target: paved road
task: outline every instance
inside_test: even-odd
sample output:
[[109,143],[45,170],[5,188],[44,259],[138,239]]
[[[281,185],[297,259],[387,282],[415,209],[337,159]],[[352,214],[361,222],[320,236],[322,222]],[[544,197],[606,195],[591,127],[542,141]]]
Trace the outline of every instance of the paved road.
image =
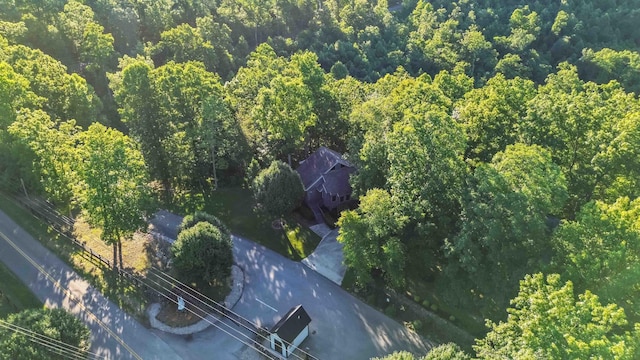
[[[270,327],[294,305],[302,304],[312,318],[311,329],[312,334],[302,345],[320,359],[367,359],[402,349],[421,354],[426,353],[431,345],[407,330],[401,325],[355,298],[335,284],[301,264],[290,260],[273,251],[251,241],[233,236],[235,261],[244,269],[246,282],[242,298],[234,308],[237,313],[264,326]],[[247,347],[241,342],[247,340],[248,332],[237,333],[238,328],[226,321],[192,336],[178,336],[147,329],[103,297],[56,257],[20,228],[0,211],[0,258],[48,306],[64,307],[84,320],[92,329],[93,351],[114,359],[134,358],[109,332],[113,332],[144,359],[200,359],[207,358],[223,360],[239,359]],[[40,271],[38,267],[83,301],[77,304]],[[35,262],[36,267],[11,246],[10,242],[16,243]],[[107,325],[108,331],[100,327],[98,321],[82,310],[83,305]]]
[[92,351],[110,359],[136,359],[135,353],[142,359],[179,359],[180,357],[170,346],[153,332],[147,329],[108,300],[98,291],[93,288],[68,266],[64,263],[0,211],[0,260],[18,276],[46,306],[64,308],[80,318],[90,327],[92,335]]
[[372,357],[385,355],[396,350],[408,350],[418,354],[425,354],[431,345],[393,320],[357,299],[334,283],[299,263],[288,259],[275,252],[253,242],[234,236],[234,254],[237,262],[245,271],[245,289],[242,298],[233,310],[263,326],[271,327],[287,311],[293,306],[302,303],[312,319],[310,329],[313,334],[303,343],[303,347],[309,347],[310,353],[322,359],[368,359]]
[[[418,354],[425,354],[431,345],[393,320],[354,297],[334,283],[303,265],[251,241],[233,236],[235,261],[245,272],[245,285],[242,298],[232,310],[261,326],[272,327],[293,305],[302,304],[312,319],[310,329],[313,334],[304,342],[302,347],[308,347],[311,354],[324,360],[346,359],[350,360],[367,359],[388,354],[396,350],[408,350]],[[206,330],[189,337],[166,334],[160,335],[185,359],[201,359],[203,354],[211,354],[212,359],[231,360],[238,359],[246,347],[217,328],[211,327]],[[233,332],[239,328],[228,321],[218,325],[226,331]],[[242,335],[235,335],[242,340],[248,340]],[[245,330],[244,335],[250,335]]]

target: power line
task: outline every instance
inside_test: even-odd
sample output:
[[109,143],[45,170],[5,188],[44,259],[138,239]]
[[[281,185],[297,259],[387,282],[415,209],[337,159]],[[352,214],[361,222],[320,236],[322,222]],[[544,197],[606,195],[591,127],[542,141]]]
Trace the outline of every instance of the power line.
[[[164,278],[166,277],[179,284],[181,287],[193,292],[193,294],[189,294],[201,303],[217,312],[230,320],[252,332],[264,340],[270,340],[266,336],[255,330],[245,325],[244,322],[256,325],[247,319],[229,309],[227,309],[221,304],[210,298],[204,294],[166,273],[152,266],[149,268],[155,271],[155,273],[163,275],[162,280],[173,286],[175,285]],[[317,359],[316,357],[300,348],[298,350],[311,359]],[[213,306],[200,298],[204,298],[214,304]],[[226,312],[220,310],[215,306],[221,307],[226,309]],[[303,359],[297,354],[291,354],[298,358]],[[236,318],[231,317],[230,314],[236,317]],[[198,296],[193,296],[194,293]]]
[[[246,325],[246,323],[251,323],[257,328],[258,328],[254,323],[229,309],[190,286],[182,282],[163,271],[152,266],[150,268],[157,275],[162,275],[157,278],[172,286],[176,285],[172,281],[181,285],[182,288],[191,292],[191,296],[204,305],[238,325],[250,331],[264,340],[269,340],[267,337],[258,331]],[[40,202],[40,207],[45,206],[51,212],[59,214],[56,209],[46,202]],[[317,359],[316,357],[305,351],[301,348],[298,348],[302,354],[311,359]],[[208,313],[208,312],[192,303],[193,306],[195,306],[204,313]],[[204,298],[214,304],[214,306],[201,299]],[[297,358],[302,359],[298,354],[292,354]],[[165,290],[167,290],[167,288],[154,281]],[[225,311],[219,310],[224,307]],[[166,278],[172,279],[171,281],[167,280]]]
[[19,247],[2,232],[0,230],[0,236],[13,248],[52,283],[56,287],[62,291],[69,299],[74,300],[81,309],[120,344],[135,358],[139,360],[143,359],[112,330],[85,306],[83,302],[78,299],[65,287],[45,270],[42,266],[37,263]]
[[[219,326],[214,322],[205,317],[186,306],[185,309],[193,314],[197,317],[203,320],[232,337],[243,344],[252,348],[258,351],[261,351],[256,347],[260,347],[268,352],[267,347],[250,338],[244,334],[240,333],[238,330],[233,328],[229,325],[222,322],[221,323],[248,339],[256,345],[252,345],[239,338],[238,337]],[[164,297],[168,300],[176,304],[178,304],[177,298],[178,294],[169,289],[164,287],[158,283],[152,280],[146,279],[153,283],[160,286],[161,289],[166,290],[173,295],[176,296],[176,299],[172,298],[160,291],[148,285],[146,286],[156,291],[160,295]],[[190,304],[196,309],[204,313],[207,313],[194,304],[189,302],[185,299],[185,304]]]
[[0,326],[8,329],[11,331],[19,333],[26,336],[28,340],[43,347],[47,350],[58,354],[66,358],[75,359],[79,359],[86,358],[82,354],[76,353],[72,351],[67,350],[62,347],[56,345],[45,341],[42,341],[36,337],[29,336],[29,335],[24,333],[19,330],[13,329],[0,324]]
[[[156,275],[160,273],[159,279],[175,287],[175,284],[165,278],[166,277],[179,284],[185,289],[192,292],[190,295],[201,303],[238,325],[250,331],[264,340],[269,340],[266,336],[244,324],[249,323],[253,325],[257,328],[254,323],[227,308],[210,298],[168,274],[158,269],[151,267],[150,269],[155,271]],[[35,201],[31,200],[29,204],[34,205],[41,211],[53,215],[50,217],[45,215],[46,218],[60,227],[73,225],[73,220],[69,218],[69,222],[65,219],[60,220],[63,216],[50,204],[40,200]],[[250,345],[218,326],[206,318],[189,309],[196,316],[231,336],[242,343],[259,351],[256,347]],[[159,286],[162,290],[166,290],[177,297],[178,294],[164,286],[144,276],[138,276],[138,280],[144,282],[144,280],[150,281]],[[154,290],[162,296],[177,304],[177,301],[151,286],[144,284],[147,287]],[[222,322],[225,326],[243,336],[251,341],[256,342],[229,325]],[[317,359],[316,357],[298,347],[298,350],[311,359]],[[207,314],[207,311],[193,303],[188,302],[194,307],[203,313]],[[215,304],[215,306],[208,303],[200,298],[204,298]],[[295,353],[291,354],[302,360],[301,356]],[[260,343],[260,347],[266,350],[265,346]],[[220,310],[219,308],[225,309],[225,311]],[[124,342],[120,343],[125,346]],[[232,317],[231,314],[237,318]]]
[[15,332],[25,336],[31,341],[37,344],[45,347],[50,351],[54,351],[63,356],[75,359],[79,358],[82,359],[86,359],[87,355],[91,355],[96,359],[105,359],[107,358],[94,353],[80,348],[43,334],[35,332],[23,327],[0,320],[0,326],[13,332]]

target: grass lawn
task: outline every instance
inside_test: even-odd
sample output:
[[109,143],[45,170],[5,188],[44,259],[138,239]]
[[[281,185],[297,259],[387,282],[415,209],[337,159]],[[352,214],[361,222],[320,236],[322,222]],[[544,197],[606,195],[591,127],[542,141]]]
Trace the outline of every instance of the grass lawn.
[[7,268],[1,262],[0,265],[0,288],[0,318],[5,318],[10,314],[33,308],[41,308],[43,305],[27,287]]
[[[91,261],[82,251],[69,240],[41,221],[4,194],[0,194],[0,209],[4,212],[32,236],[69,265],[79,274],[112,301],[129,313],[136,315],[142,315],[146,306],[145,299],[141,291],[129,283],[123,281],[110,270],[106,270],[95,261]],[[93,249],[108,259],[112,259],[112,249],[103,244],[104,248]],[[90,245],[97,245],[97,242]]]
[[235,187],[233,188],[221,188],[203,195],[185,195],[178,201],[178,205],[171,207],[173,212],[183,215],[199,210],[205,211],[218,217],[225,223],[234,234],[257,242],[277,252],[294,260],[299,260],[304,258],[312,252],[322,239],[305,226],[301,225],[295,216],[290,216],[285,219],[287,224],[285,229],[273,229],[271,224],[274,219],[253,212],[254,203],[251,191],[243,188]]

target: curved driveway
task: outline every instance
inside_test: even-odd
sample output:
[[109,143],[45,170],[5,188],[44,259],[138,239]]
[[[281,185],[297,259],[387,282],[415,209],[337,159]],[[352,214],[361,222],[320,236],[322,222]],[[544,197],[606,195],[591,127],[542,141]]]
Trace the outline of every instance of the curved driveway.
[[[387,354],[396,350],[408,350],[417,354],[425,354],[431,345],[393,320],[357,299],[332,282],[308,268],[254,242],[233,236],[235,262],[245,270],[245,284],[243,296],[232,310],[262,326],[270,327],[293,306],[301,303],[312,318],[310,328],[312,333],[303,344],[318,359],[366,359]],[[0,211],[0,258],[47,306],[64,307],[84,320],[92,330],[92,350],[113,359],[135,358],[118,340],[119,338],[143,359],[239,359],[246,347],[241,341],[246,341],[247,331],[237,333],[240,329],[226,321],[192,336],[178,336],[147,329],[108,300],[4,214]],[[36,266],[28,261],[20,252],[32,259]],[[72,297],[82,299],[73,302]],[[39,267],[50,276],[44,275]],[[11,243],[19,247],[19,252]]]
[[288,259],[275,252],[253,242],[234,236],[234,254],[237,262],[245,271],[245,288],[243,297],[233,310],[262,326],[271,327],[285,313],[292,307],[301,303],[312,319],[310,326],[312,335],[303,343],[303,347],[308,347],[311,354],[321,359],[368,359],[372,357],[385,355],[396,350],[407,350],[419,354],[425,354],[431,346],[414,333],[409,331],[403,326],[354,297],[334,283],[299,263]]

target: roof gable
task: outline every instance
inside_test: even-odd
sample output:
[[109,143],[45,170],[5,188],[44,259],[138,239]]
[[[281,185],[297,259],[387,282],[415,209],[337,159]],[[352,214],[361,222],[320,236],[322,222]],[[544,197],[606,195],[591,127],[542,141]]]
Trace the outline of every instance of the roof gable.
[[335,167],[336,164],[341,164],[346,167],[351,167],[353,166],[338,153],[325,147],[320,147],[312,154],[308,158],[302,162],[296,170],[300,175],[305,191],[309,190],[314,185],[321,179],[323,174],[325,174]]
[[293,341],[300,333],[311,321],[311,319],[308,314],[300,304],[288,311],[274,326],[271,330],[271,332],[276,334],[288,344],[291,344]]
[[350,174],[356,170],[353,168],[348,167],[344,167],[339,169],[334,170],[322,175],[323,183],[323,190],[327,193],[334,195],[344,195],[351,194],[352,190],[349,182]]

